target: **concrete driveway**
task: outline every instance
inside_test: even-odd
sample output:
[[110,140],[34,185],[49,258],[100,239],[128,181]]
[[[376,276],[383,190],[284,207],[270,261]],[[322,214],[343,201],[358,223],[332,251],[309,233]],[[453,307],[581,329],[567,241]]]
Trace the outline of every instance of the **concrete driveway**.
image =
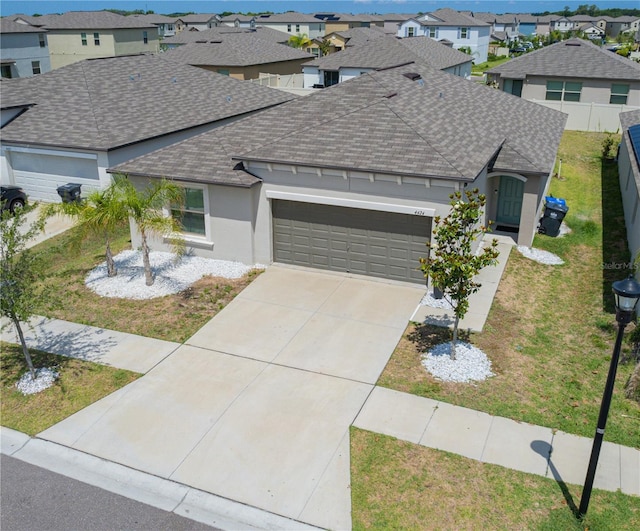
[[38,435],[42,438],[290,518],[324,528],[350,529],[349,428],[371,391],[424,292],[423,288],[272,265],[231,303],[183,345],[142,378]]

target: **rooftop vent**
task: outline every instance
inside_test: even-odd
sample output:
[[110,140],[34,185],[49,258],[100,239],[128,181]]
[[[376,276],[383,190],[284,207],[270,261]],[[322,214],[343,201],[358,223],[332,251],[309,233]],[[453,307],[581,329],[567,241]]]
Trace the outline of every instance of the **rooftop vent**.
[[566,42],[565,45],[568,46],[573,46],[577,47],[581,46],[581,43],[576,41],[571,41],[573,42]]
[[396,92],[390,92],[384,96],[386,99],[390,99],[394,97],[399,93]]
[[416,81],[421,79],[421,75],[418,73],[412,72],[408,72],[403,74],[405,77],[413,81]]

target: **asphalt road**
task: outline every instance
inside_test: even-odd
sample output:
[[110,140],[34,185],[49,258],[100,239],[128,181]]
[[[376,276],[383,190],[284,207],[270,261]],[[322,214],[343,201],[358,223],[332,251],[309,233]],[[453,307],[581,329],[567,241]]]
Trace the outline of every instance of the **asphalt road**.
[[29,464],[3,454],[0,459],[0,528],[4,531],[102,531],[128,530],[197,531],[212,530],[213,528],[177,515],[124,497]]

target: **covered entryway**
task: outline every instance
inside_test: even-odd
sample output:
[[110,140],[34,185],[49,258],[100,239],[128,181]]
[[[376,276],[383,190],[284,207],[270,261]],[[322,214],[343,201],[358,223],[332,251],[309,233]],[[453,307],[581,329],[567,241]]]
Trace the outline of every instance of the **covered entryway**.
[[524,187],[525,183],[521,180],[511,176],[501,175],[500,180],[496,218],[497,226],[497,230],[501,230],[500,226],[508,228],[519,228],[523,201]]
[[352,273],[423,284],[426,280],[419,268],[419,259],[427,255],[426,242],[430,239],[432,218],[423,216],[282,200],[273,200],[273,260],[277,262],[315,268]]

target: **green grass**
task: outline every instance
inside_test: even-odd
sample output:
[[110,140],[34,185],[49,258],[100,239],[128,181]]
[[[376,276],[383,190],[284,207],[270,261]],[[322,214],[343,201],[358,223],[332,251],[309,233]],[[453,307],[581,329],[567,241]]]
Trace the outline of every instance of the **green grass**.
[[409,529],[413,530],[450,529],[461,530],[498,529],[563,530],[620,531],[640,529],[640,498],[624,495],[618,492],[593,490],[587,515],[583,523],[577,520],[575,513],[580,500],[580,487],[558,483],[554,480],[483,463],[445,452],[435,450],[352,427],[351,434],[351,484],[353,529]]
[[32,349],[30,351],[35,368],[55,367],[60,376],[52,387],[33,395],[24,395],[14,387],[16,383],[27,370],[21,347],[0,342],[1,387],[0,392],[2,425],[33,436],[38,433],[133,381],[141,375],[136,373],[90,362],[46,353]]
[[[447,330],[421,325],[409,327],[380,378],[379,385],[587,437],[593,437],[616,333],[611,283],[625,276],[626,272],[605,268],[603,264],[628,262],[616,163],[601,161],[600,154],[604,134],[568,132],[563,135],[559,156],[562,161],[561,177],[553,179],[550,191],[554,196],[566,198],[569,209],[566,219],[572,233],[560,239],[536,235],[533,246],[559,255],[566,263],[562,266],[547,266],[529,260],[513,249],[483,332],[471,335],[470,340],[489,356],[496,376],[473,385],[442,382],[431,377],[421,366],[421,353],[438,343],[448,340]],[[640,404],[623,397],[623,388],[633,369],[633,363],[619,364],[615,389],[607,426],[606,440],[640,448]],[[624,353],[630,350],[625,342]]]
[[[48,266],[41,284],[47,294],[34,312],[38,315],[171,341],[184,342],[225,306],[247,285],[254,279],[258,271],[252,271],[240,279],[233,280],[216,277],[204,277],[189,289],[179,294],[145,300],[136,300],[101,297],[85,286],[84,279],[93,268],[105,260],[105,246],[101,238],[94,237],[87,239],[78,250],[71,245],[75,229],[35,246],[34,251],[43,253]],[[131,248],[128,224],[122,224],[111,246],[114,256],[123,250]]]
[[474,64],[472,67],[472,73],[476,73],[479,74],[484,72],[494,67],[504,63],[511,59],[508,57],[501,57],[494,60],[478,64]]

